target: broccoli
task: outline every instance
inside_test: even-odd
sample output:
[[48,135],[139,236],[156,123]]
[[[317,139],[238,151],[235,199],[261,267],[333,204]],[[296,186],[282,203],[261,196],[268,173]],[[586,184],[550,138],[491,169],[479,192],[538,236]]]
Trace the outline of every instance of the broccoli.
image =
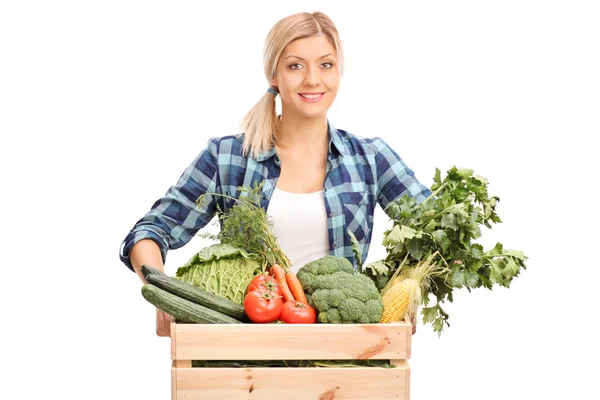
[[383,302],[379,291],[372,280],[364,274],[355,271],[351,263],[345,258],[328,255],[306,264],[297,272],[297,276],[305,291],[309,303],[317,312],[317,320],[322,323],[379,323],[382,316],[383,310]]

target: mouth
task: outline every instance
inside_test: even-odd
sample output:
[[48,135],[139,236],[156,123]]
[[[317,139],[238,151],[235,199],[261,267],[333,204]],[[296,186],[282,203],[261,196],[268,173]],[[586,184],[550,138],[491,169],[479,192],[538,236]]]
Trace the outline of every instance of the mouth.
[[326,92],[306,92],[302,93],[298,93],[300,99],[306,102],[313,103],[320,101],[324,96]]

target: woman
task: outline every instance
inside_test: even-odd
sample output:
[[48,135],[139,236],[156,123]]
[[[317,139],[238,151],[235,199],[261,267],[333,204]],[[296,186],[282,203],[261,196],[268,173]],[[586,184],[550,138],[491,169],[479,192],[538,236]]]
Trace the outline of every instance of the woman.
[[[218,206],[225,212],[235,203],[220,196],[213,196],[212,200],[199,209],[195,202],[200,195],[208,191],[238,196],[237,187],[264,182],[262,204],[274,224],[274,232],[296,271],[307,262],[329,254],[347,258],[356,266],[348,231],[352,231],[360,244],[363,260],[367,259],[376,202],[383,208],[406,193],[421,202],[430,194],[396,153],[380,138],[363,138],[333,127],[327,118],[327,112],[337,94],[343,69],[343,50],[335,25],[324,13],[296,13],[277,22],[266,38],[263,62],[269,88],[243,121],[244,134],[210,139],[207,145],[172,187],[133,228],[124,240],[121,251],[121,260],[144,280],[140,268],[143,263],[162,270],[168,249],[176,249],[188,243],[196,232],[211,221]],[[157,329],[160,334],[168,332],[168,317],[157,309]],[[276,95],[281,97],[281,116],[276,115]]]

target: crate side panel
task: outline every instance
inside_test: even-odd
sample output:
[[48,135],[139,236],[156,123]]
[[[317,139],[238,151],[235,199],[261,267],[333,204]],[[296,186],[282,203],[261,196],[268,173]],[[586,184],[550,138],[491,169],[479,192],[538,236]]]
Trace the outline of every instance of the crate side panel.
[[178,324],[175,334],[174,359],[209,360],[315,359],[406,359],[409,354],[409,335],[410,325],[402,324],[257,324],[230,325],[219,324]]
[[201,399],[205,400],[216,399],[264,399],[283,398],[287,400],[298,399],[367,399],[371,400],[384,399],[406,400],[408,383],[406,379],[409,368],[407,361],[400,366],[391,369],[381,368],[206,368],[180,368],[177,374],[177,399]]
[[176,400],[177,398],[177,373],[176,362],[172,360],[171,375],[171,400]]

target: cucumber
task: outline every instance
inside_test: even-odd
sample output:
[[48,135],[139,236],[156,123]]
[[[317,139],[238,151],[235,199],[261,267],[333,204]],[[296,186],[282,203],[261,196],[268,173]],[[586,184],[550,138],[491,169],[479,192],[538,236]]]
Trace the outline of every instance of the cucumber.
[[143,297],[149,302],[159,309],[172,316],[177,321],[195,323],[218,324],[233,324],[242,322],[216,311],[182,298],[157,287],[151,284],[144,284],[141,289]]
[[147,282],[180,297],[224,314],[241,321],[249,321],[242,305],[232,301],[230,299],[217,295],[184,281],[165,275],[150,274],[147,278]]
[[141,267],[142,275],[143,275],[145,279],[147,279],[149,275],[161,275],[165,276],[167,275],[163,272],[144,263]]

